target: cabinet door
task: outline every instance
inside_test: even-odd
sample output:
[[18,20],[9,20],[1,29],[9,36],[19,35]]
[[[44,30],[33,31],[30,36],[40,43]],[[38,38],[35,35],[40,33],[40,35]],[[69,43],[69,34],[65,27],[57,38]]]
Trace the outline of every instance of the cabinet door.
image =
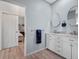
[[62,56],[63,54],[62,55],[63,49],[62,45],[63,47],[63,42],[61,37],[57,37],[55,41],[55,52],[60,55]]
[[55,49],[55,39],[53,37],[49,37],[48,40],[48,49],[52,50],[53,52]]
[[71,44],[68,42],[63,42],[63,56],[68,59],[71,59]]
[[54,39],[49,38],[49,49],[53,51],[55,50],[55,44],[53,43],[55,43]]
[[76,41],[74,44],[73,42],[72,51],[72,59],[78,59],[78,45]]

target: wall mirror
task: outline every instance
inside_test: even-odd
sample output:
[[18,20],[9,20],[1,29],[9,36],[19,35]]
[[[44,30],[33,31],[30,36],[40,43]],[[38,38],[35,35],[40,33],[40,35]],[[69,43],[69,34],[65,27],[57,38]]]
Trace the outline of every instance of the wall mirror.
[[67,16],[68,21],[70,25],[77,25],[78,21],[78,6],[75,6],[71,8],[70,9]]

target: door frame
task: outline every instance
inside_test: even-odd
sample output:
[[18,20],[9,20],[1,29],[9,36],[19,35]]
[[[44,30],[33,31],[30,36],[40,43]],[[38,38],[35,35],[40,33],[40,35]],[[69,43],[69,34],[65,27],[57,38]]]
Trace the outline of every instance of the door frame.
[[24,24],[25,28],[24,26],[25,30],[25,34],[24,43],[24,56],[27,56],[27,39],[26,41],[27,33],[27,20],[26,11],[26,7],[23,8],[25,8],[25,12],[24,10],[25,14],[24,19]]
[[0,51],[2,48],[2,39],[1,41],[2,37],[2,12],[0,12]]

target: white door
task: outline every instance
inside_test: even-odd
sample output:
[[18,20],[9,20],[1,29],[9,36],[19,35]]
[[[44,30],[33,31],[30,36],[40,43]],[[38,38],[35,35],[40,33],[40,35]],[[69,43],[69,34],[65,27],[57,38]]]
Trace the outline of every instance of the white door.
[[18,18],[18,16],[9,14],[3,14],[2,17],[2,49],[7,48],[8,48],[12,47],[17,46],[17,42],[18,40],[16,38],[16,30]]

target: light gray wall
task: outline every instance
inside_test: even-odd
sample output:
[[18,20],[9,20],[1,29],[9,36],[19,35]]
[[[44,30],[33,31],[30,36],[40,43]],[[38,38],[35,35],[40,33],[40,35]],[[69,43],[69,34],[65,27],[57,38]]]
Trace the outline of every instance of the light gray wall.
[[[29,54],[43,48],[45,48],[45,32],[49,32],[49,27],[50,29],[49,24],[49,23],[51,16],[50,18],[51,14],[51,10],[49,5],[47,4],[42,0],[28,0],[26,4],[28,5],[26,5],[27,9],[26,7],[27,22],[27,38],[26,36],[27,40],[27,53]],[[36,44],[36,40],[35,31],[37,29],[41,29],[45,31],[42,31],[42,43],[40,44]]]
[[[71,31],[70,26],[68,22],[69,22],[67,18],[67,15],[70,9],[71,8],[76,5],[78,5],[77,2],[79,0],[61,0],[57,1],[53,6],[52,4],[52,22],[53,26],[52,24],[52,30],[50,31],[56,30],[60,32],[62,31],[65,32],[71,32],[72,30]],[[64,20],[67,22],[67,27],[63,28],[62,29],[61,24],[59,27],[55,28],[54,29],[53,25],[57,24],[57,21],[61,21]],[[56,15],[59,14],[60,16],[60,17]],[[73,29],[74,29],[74,28],[73,27]]]

